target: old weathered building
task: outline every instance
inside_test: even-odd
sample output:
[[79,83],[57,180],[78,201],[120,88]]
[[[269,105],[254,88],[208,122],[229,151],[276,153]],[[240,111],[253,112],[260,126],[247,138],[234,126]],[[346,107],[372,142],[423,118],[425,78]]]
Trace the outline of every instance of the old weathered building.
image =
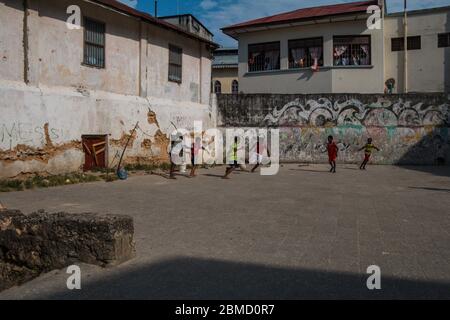
[[[127,163],[140,162],[151,163],[168,161],[167,148],[170,133],[176,128],[192,128],[194,120],[201,120],[206,127],[214,124],[214,116],[210,104],[211,72],[211,53],[217,46],[211,41],[112,0],[24,0],[0,0],[0,178],[14,177],[28,173],[45,172],[53,174],[78,170],[90,160],[89,166],[117,165],[117,159],[138,120],[139,124],[126,155]],[[79,7],[81,16],[81,26],[77,27],[70,18],[76,16]]]

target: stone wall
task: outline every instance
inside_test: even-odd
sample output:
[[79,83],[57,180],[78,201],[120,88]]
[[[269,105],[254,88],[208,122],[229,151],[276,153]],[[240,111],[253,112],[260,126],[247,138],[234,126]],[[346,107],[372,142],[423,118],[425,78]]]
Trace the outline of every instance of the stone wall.
[[374,154],[372,162],[379,164],[423,164],[450,163],[450,136],[449,132],[450,116],[450,101],[448,96],[443,94],[374,95],[370,94],[277,95],[266,94],[244,95],[217,95],[218,125],[222,127],[276,127],[280,129],[280,160],[286,162],[327,162],[326,141],[328,135],[333,135],[340,149],[338,160],[351,163],[360,161],[362,156],[359,150],[370,136],[381,151]]
[[134,233],[133,221],[131,217],[112,215],[78,214],[57,213],[53,214],[42,212],[25,215],[15,210],[2,210],[0,214],[0,290],[23,283],[36,277],[42,273],[66,267],[72,264],[81,262],[98,265],[104,267],[116,265],[132,258],[135,253],[133,237]]

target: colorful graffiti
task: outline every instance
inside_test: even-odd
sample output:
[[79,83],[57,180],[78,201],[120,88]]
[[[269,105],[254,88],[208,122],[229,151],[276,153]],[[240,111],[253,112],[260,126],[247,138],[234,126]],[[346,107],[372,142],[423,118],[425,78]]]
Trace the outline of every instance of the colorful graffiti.
[[354,125],[388,127],[414,127],[431,125],[432,126],[448,126],[450,122],[450,103],[443,103],[437,106],[433,104],[428,104],[421,102],[414,104],[410,101],[400,99],[394,102],[390,100],[378,100],[377,102],[366,104],[357,99],[349,99],[342,102],[338,100],[334,102],[327,98],[320,98],[317,100],[309,100],[303,105],[300,99],[289,102],[279,109],[275,109],[263,119],[264,124],[269,125],[286,126],[293,125],[322,127]]
[[280,157],[282,161],[305,162],[326,162],[326,139],[329,134],[334,136],[340,149],[339,156],[340,161],[352,163],[360,161],[362,155],[358,151],[369,136],[382,149],[374,155],[373,162],[383,164],[434,164],[438,162],[450,162],[450,138],[449,134],[450,114],[450,101],[444,95],[429,95],[403,95],[399,96],[365,95],[331,95],[315,96],[301,95],[297,96],[283,95],[245,95],[237,97],[220,96],[218,102],[218,107],[223,126],[266,127],[278,127],[280,131]]

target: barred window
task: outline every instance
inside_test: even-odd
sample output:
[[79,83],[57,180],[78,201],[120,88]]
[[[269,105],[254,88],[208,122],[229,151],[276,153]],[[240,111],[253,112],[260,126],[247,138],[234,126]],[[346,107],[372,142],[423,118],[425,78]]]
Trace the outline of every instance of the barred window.
[[[408,50],[420,50],[421,48],[421,37],[419,36],[409,36],[407,39],[407,46]],[[392,38],[391,41],[391,51],[404,51],[404,37],[399,37],[401,38]]]
[[438,47],[441,48],[446,47],[450,47],[450,33],[440,33],[442,34],[438,34]]
[[334,36],[333,39],[333,60],[335,66],[356,65],[371,65],[371,41],[370,36]]
[[214,86],[214,93],[220,94],[222,90],[221,89],[221,82],[219,81],[215,81]]
[[169,73],[168,77],[169,81],[180,83],[182,82],[182,49],[176,46],[170,45],[169,46]]
[[315,65],[319,66],[323,66],[323,38],[319,37],[318,38],[314,38],[293,40],[289,40],[288,44],[289,52],[289,68],[297,68],[310,67]]
[[280,70],[280,42],[270,42],[272,43],[254,44],[248,46],[248,70],[251,72],[255,71],[276,70]]
[[232,85],[232,93],[234,94],[238,94],[239,90],[238,80],[237,82],[237,80],[233,80]]
[[100,68],[105,68],[105,24],[88,18],[84,18],[84,57],[83,62],[84,64]]

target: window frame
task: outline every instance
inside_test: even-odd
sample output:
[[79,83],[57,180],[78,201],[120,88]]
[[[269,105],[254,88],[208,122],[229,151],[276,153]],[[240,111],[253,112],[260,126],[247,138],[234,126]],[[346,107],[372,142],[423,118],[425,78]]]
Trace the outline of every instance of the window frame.
[[[417,36],[408,36],[407,39],[407,51],[419,50],[423,49],[422,48],[421,36],[419,35]],[[398,52],[405,51],[404,44],[404,37],[392,37],[391,40],[391,52]],[[419,40],[419,47],[417,48],[411,48],[412,46],[412,40],[416,38],[420,39]],[[399,47],[396,47],[394,51],[394,41],[399,41]]]
[[[438,36],[438,48],[445,48],[450,47],[450,32],[446,32],[444,33],[439,33]],[[443,40],[444,38],[446,42],[445,44],[442,44]],[[442,38],[441,40],[441,36]]]
[[[264,72],[277,71],[281,70],[281,41],[270,41],[272,42],[254,43],[248,44],[247,49],[247,53],[248,57],[247,62],[247,72]],[[277,68],[273,69],[254,70],[250,70],[250,64],[249,62],[251,58],[251,53],[252,53],[250,49],[251,47],[262,46],[274,45],[275,44],[279,45],[278,46],[278,50],[279,54],[278,55],[278,59]],[[265,50],[264,52],[268,51],[269,50]]]
[[[183,75],[183,48],[179,46],[175,45],[169,43],[168,48],[169,59],[168,60],[168,81],[180,84],[182,83]],[[175,62],[171,62],[171,57],[172,49],[175,49],[180,52],[176,53],[180,55],[179,64]],[[171,73],[171,66],[179,67],[180,73],[180,78],[179,80],[172,78],[174,77]]]
[[[222,84],[219,80],[215,80],[214,83],[214,93],[217,94],[221,94],[222,92]],[[217,92],[216,87],[217,89],[217,85],[219,85],[220,90],[221,91]]]
[[[94,19],[83,15],[83,56],[82,65],[99,69],[106,69],[106,23],[100,20]],[[98,43],[91,42],[87,40],[87,35],[86,20],[90,21],[103,26],[103,45],[99,45]],[[90,63],[88,60],[87,51],[88,45],[100,48],[102,48],[103,55],[102,60],[102,65]]]
[[[333,61],[332,63],[333,67],[347,67],[351,68],[353,67],[357,68],[358,67],[368,67],[372,66],[372,39],[371,35],[363,34],[354,34],[352,35],[333,35],[332,52],[333,57]],[[334,40],[339,38],[343,39],[346,38],[367,38],[368,40],[368,60],[369,60],[367,64],[363,64],[355,65],[357,64],[339,65],[335,64],[334,53],[335,47],[336,45]],[[350,52],[352,51],[351,46],[354,45],[361,45],[361,43],[359,44],[349,44],[350,48]]]
[[[238,94],[239,92],[239,81],[235,79],[232,82],[231,90],[232,94]],[[235,92],[234,88],[235,90],[235,84],[237,87],[236,86],[237,90]]]
[[[308,38],[292,39],[288,40],[288,69],[310,68],[314,65],[312,61],[313,60],[310,56],[309,48],[314,46],[307,46],[301,47],[299,46],[295,47],[291,47],[291,43],[295,42],[296,41],[307,41],[320,40],[320,45],[322,49],[322,52],[318,65],[322,67],[324,64],[324,44],[323,37],[321,36],[319,37],[312,37]],[[293,60],[291,49],[295,49],[293,48],[304,48],[306,51],[307,57],[309,57],[310,58],[306,60],[312,62],[309,66],[307,62],[306,66],[300,67],[291,66],[292,62],[296,63]]]

